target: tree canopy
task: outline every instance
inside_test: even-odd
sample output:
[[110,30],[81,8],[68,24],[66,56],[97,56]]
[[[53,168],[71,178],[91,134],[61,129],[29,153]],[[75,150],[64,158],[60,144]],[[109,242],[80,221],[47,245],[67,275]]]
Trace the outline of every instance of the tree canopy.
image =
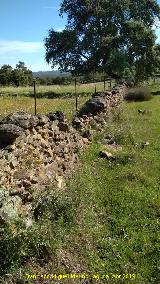
[[160,18],[160,9],[157,1],[151,0],[117,0],[113,1],[107,0],[73,0],[63,0],[61,4],[60,15],[67,14],[67,23],[65,29],[60,32],[50,29],[48,36],[45,40],[46,54],[46,61],[52,64],[52,67],[58,66],[61,71],[70,71],[75,74],[80,74],[84,72],[99,71],[103,71],[111,75],[117,75],[122,76],[128,72],[134,73],[137,78],[144,78],[152,74],[154,68],[157,63],[156,58],[157,52],[159,48],[155,47],[155,43],[156,37],[153,28],[155,24],[155,20]]
[[32,71],[31,71],[26,67],[24,62],[19,61],[17,65],[16,63],[16,68],[14,69],[9,65],[3,65],[0,69],[0,84],[4,86],[9,85],[23,86],[26,86],[32,84],[33,80],[33,78]]

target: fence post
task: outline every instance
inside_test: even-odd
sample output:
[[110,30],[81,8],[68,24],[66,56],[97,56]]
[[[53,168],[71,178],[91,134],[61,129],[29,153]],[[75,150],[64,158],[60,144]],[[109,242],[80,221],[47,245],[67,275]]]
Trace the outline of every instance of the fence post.
[[96,84],[95,87],[95,96],[97,92]]
[[34,95],[35,109],[35,115],[37,115],[37,103],[36,90],[36,81],[34,79]]
[[77,79],[75,77],[75,88],[76,102],[76,112],[78,109],[78,102],[77,89]]
[[110,78],[110,91],[112,88],[112,82]]
[[154,74],[154,85],[156,82],[156,78]]
[[105,75],[104,77],[104,92],[106,88],[106,86]]

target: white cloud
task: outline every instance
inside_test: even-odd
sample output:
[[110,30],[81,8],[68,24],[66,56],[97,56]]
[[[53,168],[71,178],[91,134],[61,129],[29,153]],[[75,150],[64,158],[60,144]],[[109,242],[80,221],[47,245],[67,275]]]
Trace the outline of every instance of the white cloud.
[[62,29],[62,27],[60,28],[55,28],[55,31],[60,32],[62,32],[64,30],[64,26]]
[[50,66],[48,64],[42,63],[35,63],[29,64],[28,62],[27,67],[34,72],[43,71],[51,71],[52,70]]
[[0,40],[0,56],[9,54],[9,55],[13,54],[22,53],[22,54],[27,53],[35,53],[40,51],[44,49],[43,44],[42,42],[30,42],[20,41],[16,41]]
[[156,17],[153,28],[156,29],[160,30],[160,20],[157,18]]

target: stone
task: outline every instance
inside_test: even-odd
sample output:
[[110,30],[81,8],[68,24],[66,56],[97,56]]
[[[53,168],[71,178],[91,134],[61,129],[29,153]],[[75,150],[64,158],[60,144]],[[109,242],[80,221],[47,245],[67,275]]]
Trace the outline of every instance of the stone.
[[82,119],[85,121],[86,120],[88,120],[88,116],[86,115],[82,115]]
[[27,191],[24,190],[21,195],[21,199],[23,200],[23,203],[30,202],[33,200],[33,196]]
[[48,130],[48,134],[49,136],[53,136],[53,130]]
[[108,96],[112,96],[112,92],[108,91],[105,91],[105,94]]
[[38,125],[39,120],[38,117],[30,114],[28,114],[24,112],[17,112],[12,114],[11,114],[5,118],[0,122],[0,124],[13,124],[20,127],[24,129],[32,128]]
[[44,139],[42,138],[41,137],[40,146],[42,146],[44,148],[48,148],[49,146],[47,142],[48,141]]
[[104,124],[106,123],[103,117],[101,117],[97,115],[95,118],[94,116],[94,118],[97,123]]
[[5,147],[11,144],[13,144],[13,143],[17,137],[21,136],[23,133],[23,128],[20,127],[13,124],[4,124],[0,125],[0,146],[4,146]]
[[39,115],[37,116],[39,120],[38,126],[39,125],[45,125],[49,122],[49,118],[45,115]]
[[57,178],[56,176],[57,186],[60,190],[61,189],[64,187],[64,181],[62,176],[58,176]]
[[30,173],[25,169],[16,169],[18,170],[14,171],[13,177],[15,178],[13,179],[20,180],[24,180],[29,178],[30,177]]
[[53,137],[49,137],[48,140],[48,141],[51,145],[53,142]]
[[48,124],[48,129],[52,131],[52,132],[56,130],[58,130],[58,126],[57,126],[59,122],[58,121],[58,120],[52,122],[51,120]]
[[82,137],[85,138],[87,138],[90,142],[92,139],[92,135],[90,131],[91,130],[86,130],[82,133]]
[[12,144],[13,145],[7,145],[9,146],[5,147],[5,151],[6,150],[9,152],[11,152],[15,150],[16,149],[16,145]]
[[113,159],[113,155],[110,153],[106,151],[100,151],[99,155],[101,159],[102,158],[106,158],[110,160]]
[[69,132],[69,127],[67,123],[63,122],[59,122],[58,126],[60,131]]
[[23,180],[22,185],[23,183],[24,188],[28,188],[32,186],[32,185],[31,181],[27,180]]
[[83,138],[82,140],[84,144],[90,145],[89,144],[91,143],[87,138]]
[[83,125],[81,121],[78,117],[75,117],[73,120],[72,124],[74,128],[75,127],[77,129],[79,129],[83,127]]
[[4,192],[8,190],[2,190],[1,188],[0,193],[0,202],[1,206],[0,211],[0,223],[4,224],[9,222],[12,221],[16,220],[18,217],[18,213],[19,209],[22,204],[22,199],[18,196],[9,196],[9,190],[8,193],[6,193]]
[[151,144],[147,141],[148,142],[142,143],[142,148],[146,148],[145,147],[150,145]]
[[60,122],[64,122],[65,118],[64,113],[59,111],[58,111],[51,113],[47,114],[47,118],[48,117],[50,121],[54,121],[58,120]]
[[11,196],[20,195],[22,190],[20,189],[9,189],[9,195]]
[[87,101],[83,108],[82,108],[80,112],[80,116],[82,116],[82,115],[90,113],[91,114],[96,114],[104,110],[106,106],[106,104],[105,100],[100,97],[101,98],[96,97],[94,98],[90,99],[92,100]]
[[14,159],[10,161],[10,165],[11,169],[15,169],[18,163],[19,162],[15,159]]
[[31,184],[37,184],[38,182],[38,177],[32,176],[30,176],[30,180]]

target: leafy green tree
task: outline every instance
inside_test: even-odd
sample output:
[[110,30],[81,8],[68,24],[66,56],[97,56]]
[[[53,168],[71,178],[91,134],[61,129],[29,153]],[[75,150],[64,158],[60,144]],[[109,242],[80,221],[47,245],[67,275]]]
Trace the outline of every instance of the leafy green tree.
[[13,70],[11,66],[6,64],[4,65],[0,68],[0,85],[6,86],[11,84],[12,78],[12,74]]
[[20,86],[24,86],[31,85],[33,81],[33,78],[32,71],[31,71],[26,67],[24,62],[19,61],[12,73],[12,80],[17,87]]
[[142,80],[151,75],[154,69],[155,56],[154,49],[155,41],[156,37],[153,28],[155,21],[160,15],[160,9],[156,0],[117,0],[113,1],[107,0],[74,0],[63,0],[61,4],[60,15],[66,14],[68,19],[66,27],[62,32],[58,32],[53,29],[50,30],[47,38],[45,38],[46,56],[46,61],[52,64],[52,67],[58,66],[61,71],[70,71],[74,74],[90,73],[92,71],[105,72],[112,76],[122,76],[127,72],[133,73],[133,68],[135,71],[135,81]]

